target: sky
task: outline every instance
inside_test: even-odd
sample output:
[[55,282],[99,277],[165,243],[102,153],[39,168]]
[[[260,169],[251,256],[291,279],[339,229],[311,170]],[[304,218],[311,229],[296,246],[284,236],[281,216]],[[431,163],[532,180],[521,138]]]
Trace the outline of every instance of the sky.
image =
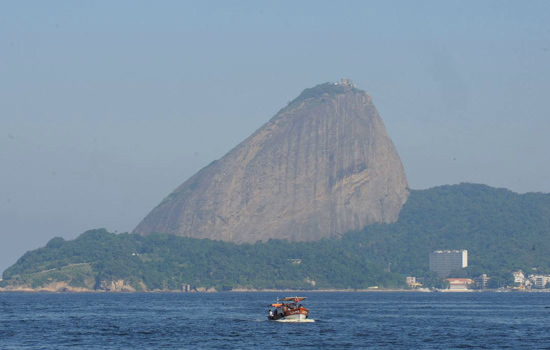
[[204,166],[221,157],[261,126],[305,88],[346,77],[370,94],[404,164],[410,187],[414,190],[464,182],[481,183],[518,192],[550,192],[550,17],[549,1],[229,1],[52,1],[0,2],[0,273],[26,252],[43,246],[53,237],[72,239],[88,229],[105,228],[113,232],[129,232],[169,193]]

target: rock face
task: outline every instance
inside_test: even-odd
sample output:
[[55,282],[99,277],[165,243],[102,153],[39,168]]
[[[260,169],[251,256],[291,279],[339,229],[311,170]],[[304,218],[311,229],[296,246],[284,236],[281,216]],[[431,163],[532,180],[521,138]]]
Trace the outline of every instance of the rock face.
[[116,292],[135,292],[136,290],[132,287],[125,281],[121,279],[122,280],[118,280],[108,281],[107,280],[97,281],[96,285],[93,289],[99,291]]
[[341,84],[327,83],[308,89],[248,138],[219,160],[204,168],[171,193],[133,231],[145,235],[155,231],[182,236],[239,242],[265,241],[271,238],[304,241],[318,240],[324,237],[336,237],[350,230],[359,230],[372,223],[388,223],[396,221],[400,211],[408,196],[408,186],[402,163],[368,94],[343,80]]

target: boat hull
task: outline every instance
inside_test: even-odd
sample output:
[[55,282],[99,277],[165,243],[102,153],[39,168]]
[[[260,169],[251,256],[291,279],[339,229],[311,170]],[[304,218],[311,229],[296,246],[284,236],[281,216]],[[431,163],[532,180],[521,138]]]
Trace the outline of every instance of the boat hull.
[[300,322],[307,319],[307,316],[308,315],[299,313],[300,314],[293,314],[286,316],[286,315],[279,319],[279,320],[291,322]]
[[274,316],[269,316],[268,319],[271,320],[281,322],[307,322],[308,318],[309,310],[305,308],[301,307],[302,308],[291,309],[287,310],[282,313],[275,314]]
[[274,322],[287,323],[314,323],[315,321],[315,320],[307,318],[308,319],[297,320],[299,319],[292,319],[280,318],[282,319],[274,320]]
[[307,318],[309,312],[307,309],[303,308],[296,308],[298,309],[294,309],[288,310],[284,312],[284,316],[283,318],[291,320],[303,320]]

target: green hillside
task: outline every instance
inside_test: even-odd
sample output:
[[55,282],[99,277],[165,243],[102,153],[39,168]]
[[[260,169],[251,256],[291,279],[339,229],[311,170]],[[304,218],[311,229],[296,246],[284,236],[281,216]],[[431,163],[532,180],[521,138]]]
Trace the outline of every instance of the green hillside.
[[[227,289],[236,287],[259,288],[312,288],[310,281],[314,280],[317,288],[335,287],[339,288],[366,287],[379,283],[389,287],[401,284],[401,275],[386,273],[369,259],[344,250],[342,246],[334,247],[336,242],[328,240],[314,243],[291,243],[275,240],[264,243],[238,245],[219,241],[193,239],[163,234],[154,234],[144,237],[133,234],[114,234],[101,229],[85,232],[75,240],[65,241],[60,238],[54,238],[45,247],[27,253],[14,265],[4,272],[5,284],[30,286],[34,288],[46,285],[54,280],[68,282],[70,286],[96,288],[103,281],[125,279],[133,287],[139,290],[142,282],[149,289],[181,289],[183,284],[201,287],[213,287]],[[83,282],[90,277],[89,270],[83,277],[77,277],[67,268],[82,265],[91,266],[93,280],[87,284]],[[291,259],[302,259],[300,264]]]
[[550,194],[532,193],[520,195],[504,189],[496,189],[484,185],[462,184],[412,191],[397,223],[370,225],[360,232],[349,232],[340,239],[297,243],[275,240],[262,243],[238,245],[226,242],[185,238],[162,234],[153,234],[146,237],[130,234],[113,234],[102,229],[89,231],[70,241],[55,237],[44,247],[27,253],[5,272],[0,286],[26,286],[32,288],[42,287],[57,281],[66,282],[69,286],[93,289],[101,289],[105,282],[123,280],[137,290],[179,290],[185,283],[197,287],[214,287],[220,291],[235,288],[294,288],[313,289],[336,288],[399,287],[404,285],[405,276],[426,277],[427,285],[440,283],[428,269],[428,253],[438,249],[468,249],[470,267],[455,275],[475,277],[482,273],[508,281],[513,270],[522,269],[528,273],[533,268],[550,273]]
[[368,245],[368,255],[379,261],[385,261],[392,264],[392,270],[403,273],[420,275],[428,269],[428,254],[432,251],[442,249],[467,249],[469,253],[469,266],[465,271],[469,277],[475,277],[482,273],[506,276],[514,270],[521,269],[528,273],[535,267],[540,271],[550,271],[550,194],[534,193],[518,194],[505,189],[498,189],[483,185],[471,184],[462,184],[453,186],[443,186],[421,191],[412,191],[410,198],[404,207],[397,222],[389,225],[373,225],[365,228],[363,232],[347,234],[344,239]]

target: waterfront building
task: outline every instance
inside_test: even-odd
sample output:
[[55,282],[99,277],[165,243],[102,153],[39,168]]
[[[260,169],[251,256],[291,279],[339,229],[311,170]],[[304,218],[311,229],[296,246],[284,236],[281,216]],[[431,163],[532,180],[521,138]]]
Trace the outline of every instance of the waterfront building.
[[475,282],[474,281],[470,279],[464,278],[448,278],[447,280],[449,283],[449,290],[456,291],[464,291],[468,290],[469,285],[470,285]]
[[535,288],[543,288],[545,285],[545,281],[543,276],[536,276],[535,279],[535,284],[534,282]]
[[550,281],[550,276],[546,275],[547,276],[541,275],[534,275],[530,277],[532,279],[534,283],[534,287],[540,289],[544,288]]
[[514,280],[514,283],[517,283],[521,285],[524,284],[525,279],[525,275],[523,274],[522,270],[519,270],[513,273]]
[[453,271],[458,270],[464,268],[468,266],[468,254],[467,250],[439,250],[429,254],[429,269],[436,272],[440,277],[446,277]]
[[487,286],[488,281],[490,278],[485,274],[483,274],[478,277],[474,278],[474,282],[476,287],[480,289],[485,289]]
[[407,285],[413,288],[421,287],[422,285],[421,283],[417,282],[416,277],[414,277],[408,276],[407,278],[406,276],[406,281]]

